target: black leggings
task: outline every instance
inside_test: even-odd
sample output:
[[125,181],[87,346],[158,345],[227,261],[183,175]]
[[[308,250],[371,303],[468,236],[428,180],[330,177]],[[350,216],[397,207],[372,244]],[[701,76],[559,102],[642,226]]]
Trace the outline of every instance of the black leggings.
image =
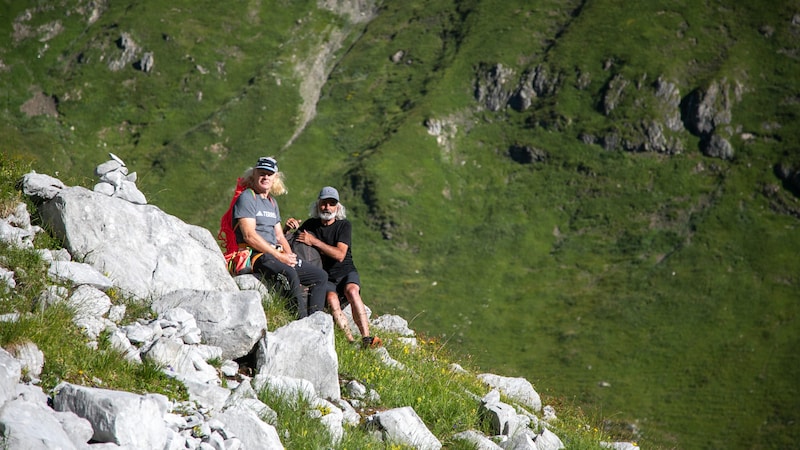
[[[255,261],[253,268],[254,273],[273,277],[279,274],[283,275],[288,281],[293,303],[291,307],[295,308],[299,318],[307,317],[315,312],[324,310],[327,278],[327,272],[310,264],[302,264],[294,268],[281,262],[271,255],[264,254]],[[304,294],[303,285],[309,288],[308,299]]]

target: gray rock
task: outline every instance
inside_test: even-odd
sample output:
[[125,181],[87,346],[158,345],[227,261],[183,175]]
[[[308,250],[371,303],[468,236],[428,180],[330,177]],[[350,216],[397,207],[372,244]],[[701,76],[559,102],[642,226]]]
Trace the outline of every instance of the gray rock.
[[17,398],[6,402],[0,408],[0,427],[3,431],[3,448],[15,449],[38,450],[61,449],[66,450],[84,448],[91,436],[91,431],[85,440],[76,442],[72,439],[81,439],[81,430],[91,429],[87,421],[84,427],[78,427],[76,421],[70,421],[72,435],[67,431],[57,417],[57,413],[51,409],[45,403],[31,402],[21,398]]
[[405,55],[405,51],[403,50],[398,50],[391,56],[390,60],[395,64],[400,63]]
[[39,381],[38,378],[41,374],[44,364],[44,353],[40,350],[36,344],[30,341],[25,342],[9,344],[7,349],[14,358],[20,363],[21,379],[26,382]]
[[119,352],[127,360],[136,363],[141,363],[141,356],[138,349],[134,346],[123,331],[119,329],[117,329],[110,333],[108,337],[111,348],[112,348]]
[[5,242],[15,247],[29,249],[33,248],[33,239],[35,235],[34,231],[17,227],[9,223],[5,220],[0,220],[0,241]]
[[536,450],[557,450],[566,448],[562,441],[556,434],[546,428],[539,433],[539,434],[535,436],[534,441],[536,445]]
[[489,418],[493,433],[498,435],[513,436],[526,429],[530,423],[530,418],[517,414],[513,406],[500,401],[500,393],[496,390],[491,390],[481,401],[481,407],[482,415]]
[[391,357],[388,351],[384,346],[373,350],[378,356],[381,361],[384,365],[398,369],[403,370],[408,369],[405,365]]
[[493,441],[476,430],[467,430],[453,435],[453,440],[466,442],[470,447],[476,450],[499,450],[502,448]]
[[506,377],[487,373],[477,375],[480,380],[489,386],[497,389],[510,398],[532,409],[537,412],[541,411],[542,407],[541,399],[539,395],[534,389],[530,382],[523,378],[519,377]]
[[322,425],[326,427],[332,439],[333,443],[339,443],[344,435],[343,420],[343,413],[336,405],[326,400],[319,398],[315,398],[309,405],[311,409],[307,412],[311,417],[315,417],[319,419]]
[[118,46],[123,50],[121,55],[117,58],[110,58],[107,67],[113,72],[121,70],[133,63],[136,59],[136,55],[140,52],[140,48],[127,32],[122,32],[118,42],[119,42]]
[[343,416],[342,420],[344,424],[351,426],[357,426],[361,423],[361,418],[357,411],[353,407],[349,402],[343,399],[340,399],[333,402],[335,404],[339,407],[342,412]]
[[224,376],[229,377],[233,377],[237,375],[239,368],[239,364],[234,361],[230,360],[226,360],[221,364],[220,371]]
[[0,348],[0,405],[13,397],[16,392],[16,386],[19,382],[21,377],[21,364],[12,355],[2,348]]
[[179,307],[189,312],[194,318],[198,327],[201,331],[205,343],[222,348],[223,359],[236,359],[248,354],[267,330],[267,322],[260,295],[255,291],[242,291],[224,292],[183,289],[172,292],[157,299],[152,304],[152,308],[156,313],[161,314],[171,309]]
[[734,156],[734,149],[728,140],[715,133],[710,138],[707,143],[703,146],[702,151],[706,156],[718,158],[725,160],[732,160]]
[[23,188],[23,193],[37,202],[41,202],[49,200],[53,198],[62,190],[67,187],[61,181],[48,175],[40,174],[35,172],[31,172],[23,176],[22,184]]
[[139,344],[154,340],[162,336],[162,330],[158,321],[153,321],[148,324],[144,324],[136,322],[122,327],[121,328],[130,342]]
[[280,375],[259,374],[252,380],[253,388],[257,391],[268,390],[278,396],[286,399],[290,401],[295,402],[302,398],[310,400],[317,397],[317,391],[313,383],[306,379]]
[[182,380],[188,391],[190,399],[200,405],[207,410],[215,413],[222,410],[231,394],[231,391],[216,384],[196,381],[188,379]]
[[74,257],[87,263],[108,276],[123,292],[142,299],[148,299],[176,289],[186,288],[219,291],[232,291],[238,289],[229,274],[219,246],[208,230],[187,224],[153,206],[147,205],[136,205],[124,200],[95,193],[80,187],[72,187],[63,190],[40,208],[44,221]]
[[219,384],[218,374],[215,368],[206,362],[205,358],[193,346],[185,345],[177,339],[162,337],[155,341],[142,355],[145,360],[152,361],[164,367],[165,372],[186,382],[190,381],[201,384]]
[[24,229],[30,231],[34,229],[31,223],[31,219],[26,204],[19,202],[16,206],[11,214],[5,218],[7,222],[13,226]]
[[601,447],[609,448],[615,450],[638,450],[639,448],[638,446],[630,442],[625,442],[620,441],[616,442],[600,442]]
[[104,292],[88,284],[82,284],[76,288],[67,300],[67,304],[74,310],[75,314],[78,318],[85,317],[101,317],[107,314],[111,306],[111,300]]
[[112,305],[109,309],[107,314],[107,318],[111,321],[115,323],[121,322],[124,318],[127,308],[123,303],[119,305]]
[[0,293],[5,292],[9,292],[16,287],[16,281],[14,277],[15,273],[12,271],[2,267],[0,267]]
[[687,126],[692,133],[701,136],[707,136],[720,126],[730,124],[732,119],[732,109],[736,102],[740,100],[742,87],[736,82],[733,86],[725,79],[711,83],[705,88],[700,88],[692,92],[687,99]]
[[100,164],[96,167],[94,172],[95,176],[102,178],[105,175],[112,172],[119,172],[125,175],[129,172],[123,161],[117,158],[116,159],[112,157],[112,159]]
[[410,337],[415,336],[415,332],[408,327],[408,322],[403,318],[396,315],[386,314],[378,317],[371,322],[370,326],[384,332],[394,333],[403,336]]
[[366,396],[367,392],[367,388],[361,383],[355,380],[351,380],[345,384],[345,389],[346,395],[350,398],[362,399]]
[[537,96],[542,97],[554,94],[557,90],[560,83],[560,80],[558,76],[550,76],[550,71],[544,64],[538,64],[533,73],[533,77],[532,86]]
[[397,442],[421,450],[438,450],[442,448],[442,444],[430,431],[411,407],[404,407],[387,410],[376,414],[368,419],[367,427],[380,430],[383,436],[385,441]]
[[680,105],[681,98],[679,90],[676,83],[669,82],[660,76],[655,83],[656,94],[656,98],[660,100],[660,108],[663,112],[663,116],[665,123],[670,130],[675,131],[679,131],[683,129],[683,123],[681,118]]
[[629,84],[631,82],[620,74],[616,74],[606,85],[602,100],[601,111],[606,116],[610,114],[619,104],[623,98],[625,90]]
[[306,318],[295,321],[278,329],[274,332],[268,333],[266,362],[264,366],[258,368],[260,374],[295,377],[309,380],[314,386],[319,396],[328,399],[335,400],[341,398],[338,379],[338,359],[334,345],[333,321],[330,315],[323,312],[317,312]]
[[220,421],[226,424],[226,428],[236,435],[245,449],[284,449],[275,427],[261,420],[256,413],[247,408],[239,406],[234,406],[227,409],[217,416]]
[[112,184],[102,182],[96,184],[93,188],[93,192],[109,196],[113,196],[116,189]]
[[114,284],[111,279],[105,276],[94,267],[89,264],[71,261],[54,261],[50,266],[48,270],[48,276],[58,282],[65,282],[74,285],[87,285],[103,291],[110,289]]
[[113,196],[130,202],[136,204],[144,205],[147,204],[147,199],[134,183],[126,179],[121,181],[120,186],[116,190]]
[[261,282],[257,276],[252,274],[248,274],[244,275],[240,275],[233,278],[240,290],[256,290],[261,296],[267,300],[267,303],[271,303],[274,296],[269,290],[265,284]]
[[515,88],[512,79],[515,74],[514,70],[503,66],[502,64],[497,64],[493,66],[482,68],[479,77],[475,94],[476,100],[491,111],[498,111],[505,108]]
[[146,73],[151,72],[154,66],[154,56],[153,52],[145,52],[139,64],[140,70]]
[[71,261],[72,259],[70,253],[65,249],[36,249],[40,256],[45,262],[50,263],[54,261]]
[[163,448],[166,443],[166,427],[163,417],[166,412],[164,399],[158,399],[156,395],[150,394],[144,396],[125,392],[79,386],[68,383],[61,383],[54,389],[53,408],[57,411],[70,411],[90,422],[94,431],[92,439],[99,442],[109,442],[133,448]]
[[507,450],[538,450],[538,447],[530,433],[525,432],[521,432],[507,438],[509,439],[500,443],[500,447]]

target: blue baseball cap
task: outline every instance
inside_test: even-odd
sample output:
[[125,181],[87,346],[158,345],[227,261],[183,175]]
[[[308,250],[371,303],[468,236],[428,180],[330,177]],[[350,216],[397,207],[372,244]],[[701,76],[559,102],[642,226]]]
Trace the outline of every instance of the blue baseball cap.
[[271,157],[259,157],[257,164],[253,167],[256,169],[262,169],[270,171],[277,174],[278,170],[277,161]]

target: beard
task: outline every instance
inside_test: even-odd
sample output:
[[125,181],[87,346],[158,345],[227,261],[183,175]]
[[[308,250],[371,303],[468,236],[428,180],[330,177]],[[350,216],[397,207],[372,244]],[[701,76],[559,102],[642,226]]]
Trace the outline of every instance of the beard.
[[326,212],[320,211],[319,214],[319,218],[325,221],[331,220],[335,218],[336,214],[333,212]]

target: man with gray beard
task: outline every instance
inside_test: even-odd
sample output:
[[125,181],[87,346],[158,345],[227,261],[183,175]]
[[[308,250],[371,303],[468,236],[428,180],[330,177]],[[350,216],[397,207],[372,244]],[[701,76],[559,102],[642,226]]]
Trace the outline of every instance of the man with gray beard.
[[382,340],[378,337],[370,335],[369,324],[365,307],[360,294],[360,278],[352,258],[352,225],[346,218],[345,206],[339,202],[339,193],[334,187],[326,186],[320,191],[317,201],[310,206],[310,218],[300,225],[300,222],[292,217],[285,222],[289,228],[297,228],[297,241],[317,249],[321,255],[323,269],[328,273],[328,288],[327,299],[335,321],[344,331],[349,341],[354,342],[353,337],[341,308],[340,296],[344,296],[350,304],[354,320],[362,336],[362,348],[374,348],[382,346]]

